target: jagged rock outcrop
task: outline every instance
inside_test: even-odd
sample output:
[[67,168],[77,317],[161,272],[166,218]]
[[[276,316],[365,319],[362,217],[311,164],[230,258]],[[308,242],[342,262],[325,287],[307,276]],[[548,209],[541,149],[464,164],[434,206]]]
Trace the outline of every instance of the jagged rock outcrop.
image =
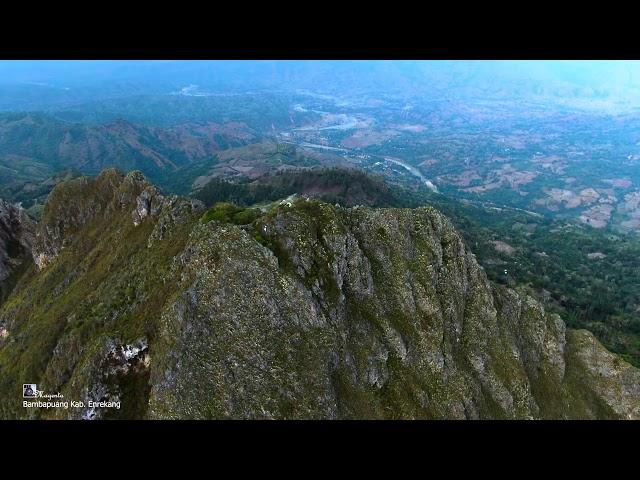
[[0,199],[0,282],[6,280],[15,270],[18,266],[22,264],[25,258],[30,256],[35,232],[35,221],[28,216],[23,208]]
[[[208,224],[195,228],[184,254],[176,262],[174,271],[181,273],[183,293],[162,313],[162,334],[151,375],[150,415],[159,417],[314,418],[639,418],[640,372],[608,352],[588,332],[567,332],[559,316],[546,314],[539,303],[510,289],[494,288],[449,221],[432,208],[405,210],[357,208],[344,209],[302,200],[258,222],[255,227],[267,241],[262,246],[247,232],[233,225]],[[188,393],[197,387],[198,395]]]
[[[492,285],[448,219],[433,208],[406,209],[342,208],[304,199],[277,205],[247,226],[202,219],[202,204],[175,197],[162,197],[141,175],[108,173],[76,184],[67,210],[57,206],[59,192],[51,196],[40,231],[38,250],[53,259],[46,268],[28,274],[0,311],[0,319],[11,319],[16,341],[0,344],[0,417],[48,418],[640,418],[640,371],[604,349],[589,332],[567,330],[561,318],[546,312],[539,303],[522,292]],[[12,390],[29,380],[47,390],[83,400],[118,399],[122,410],[26,411],[18,406]]]
[[[0,306],[13,289],[17,280],[31,264],[31,251],[34,239],[36,225],[34,220],[29,217],[24,209],[19,205],[15,205],[0,199]],[[0,345],[9,337],[8,322],[0,319]]]
[[38,227],[33,253],[34,261],[40,270],[53,260],[81,228],[99,217],[105,218],[115,209],[127,209],[132,203],[136,206],[131,213],[132,223],[137,226],[147,215],[157,215],[164,199],[155,186],[149,184],[140,171],[135,171],[125,175],[115,169],[108,169],[95,178],[82,177],[58,184],[51,193],[45,206],[42,222]]
[[90,369],[85,375],[77,376],[81,383],[70,386],[82,400],[83,407],[72,411],[71,418],[89,420],[102,419],[110,407],[100,405],[121,403],[123,389],[133,380],[137,379],[143,394],[144,384],[148,382],[148,375],[150,363],[150,357],[148,351],[148,342],[146,338],[139,339],[131,345],[124,344],[118,340],[109,338],[104,343],[99,351],[99,357],[85,364],[85,368]]

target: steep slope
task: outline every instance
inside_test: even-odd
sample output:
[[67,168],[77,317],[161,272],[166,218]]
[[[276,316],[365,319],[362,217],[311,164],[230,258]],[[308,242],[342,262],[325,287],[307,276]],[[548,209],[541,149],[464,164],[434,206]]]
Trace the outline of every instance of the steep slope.
[[[589,332],[567,330],[559,316],[547,314],[534,299],[507,288],[493,286],[447,218],[433,208],[403,209],[342,208],[304,199],[278,206],[246,226],[203,220],[201,204],[162,195],[140,175],[107,171],[95,179],[80,179],[58,185],[49,197],[34,247],[35,265],[26,273],[0,311],[7,333],[0,341],[0,417],[59,418],[640,418],[640,372],[603,348]],[[25,382],[37,383],[39,390],[86,402],[84,407],[54,410],[22,408],[20,387]],[[121,410],[87,406],[90,400],[121,401]]]
[[0,199],[0,304],[12,289],[16,280],[31,262],[31,249],[34,239],[36,225],[34,221],[28,216],[23,208]]
[[[21,397],[20,384],[22,378],[36,378],[45,391],[63,390],[69,400],[80,394],[77,389],[88,388],[85,382],[99,380],[101,372],[89,375],[86,371],[97,351],[113,338],[132,339],[152,337],[159,308],[176,287],[167,274],[172,257],[183,249],[188,233],[183,227],[198,218],[192,215],[199,208],[197,203],[161,196],[138,172],[125,176],[114,170],[107,170],[95,179],[82,178],[56,185],[45,207],[42,221],[38,226],[33,248],[34,262],[20,279],[13,293],[0,310],[0,323],[7,332],[0,344],[0,417],[7,418],[56,414],[56,412],[28,412],[14,401]],[[145,399],[145,386],[131,387],[122,416],[139,418],[144,410],[135,403],[137,398]],[[142,221],[153,216],[153,221]]]

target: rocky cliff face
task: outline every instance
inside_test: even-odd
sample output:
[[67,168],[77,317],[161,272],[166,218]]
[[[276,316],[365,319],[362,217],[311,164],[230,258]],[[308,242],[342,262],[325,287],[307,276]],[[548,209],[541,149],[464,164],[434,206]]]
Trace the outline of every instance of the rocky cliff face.
[[[174,197],[163,197],[139,175],[104,172],[99,178],[56,188],[47,207],[33,254],[47,260],[24,275],[19,286],[0,310],[0,320],[10,327],[0,346],[0,413],[1,417],[87,418],[640,418],[640,372],[603,348],[589,332],[567,330],[560,317],[548,314],[534,299],[516,291],[492,285],[449,221],[434,208],[404,209],[342,208],[304,199],[277,206],[247,226],[201,220],[202,205]],[[121,410],[91,408],[63,411],[21,409],[19,387],[28,381],[47,391],[60,391],[69,399],[121,401]],[[74,209],[55,206],[60,197]]]
[[28,265],[31,259],[31,249],[34,241],[35,223],[20,206],[0,200],[0,301],[4,299],[11,289],[16,278]]

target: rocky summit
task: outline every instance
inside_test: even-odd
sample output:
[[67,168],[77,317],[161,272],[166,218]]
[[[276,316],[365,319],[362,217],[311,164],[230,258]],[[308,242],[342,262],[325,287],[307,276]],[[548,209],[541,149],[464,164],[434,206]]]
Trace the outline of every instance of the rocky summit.
[[[208,210],[198,201],[162,194],[140,174],[107,170],[95,178],[82,177],[58,184],[49,196],[40,223],[31,225],[14,205],[0,204],[0,230],[3,289],[9,275],[16,274],[0,307],[0,418],[300,419],[506,419],[640,418],[640,371],[605,349],[589,331],[567,329],[562,319],[522,291],[492,284],[450,221],[434,208],[401,209],[360,207],[342,208],[302,197],[257,210],[216,206]],[[22,383],[36,383],[38,390],[79,404],[68,408],[23,408]],[[11,268],[18,251],[32,255],[19,271]]]

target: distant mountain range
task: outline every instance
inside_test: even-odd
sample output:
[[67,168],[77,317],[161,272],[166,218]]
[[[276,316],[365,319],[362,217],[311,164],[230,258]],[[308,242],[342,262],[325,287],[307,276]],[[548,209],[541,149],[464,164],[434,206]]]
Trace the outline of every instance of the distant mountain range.
[[97,173],[108,167],[116,167],[126,170],[143,170],[150,178],[162,179],[169,173],[203,160],[212,160],[217,152],[230,147],[243,145],[257,138],[251,129],[241,123],[229,123],[225,125],[206,123],[183,125],[166,129],[135,124],[122,120],[102,125],[86,125],[62,121],[45,114],[19,113],[0,115],[0,175],[3,179],[3,186],[26,180],[33,182],[42,181],[61,170],[75,170],[85,173]]

